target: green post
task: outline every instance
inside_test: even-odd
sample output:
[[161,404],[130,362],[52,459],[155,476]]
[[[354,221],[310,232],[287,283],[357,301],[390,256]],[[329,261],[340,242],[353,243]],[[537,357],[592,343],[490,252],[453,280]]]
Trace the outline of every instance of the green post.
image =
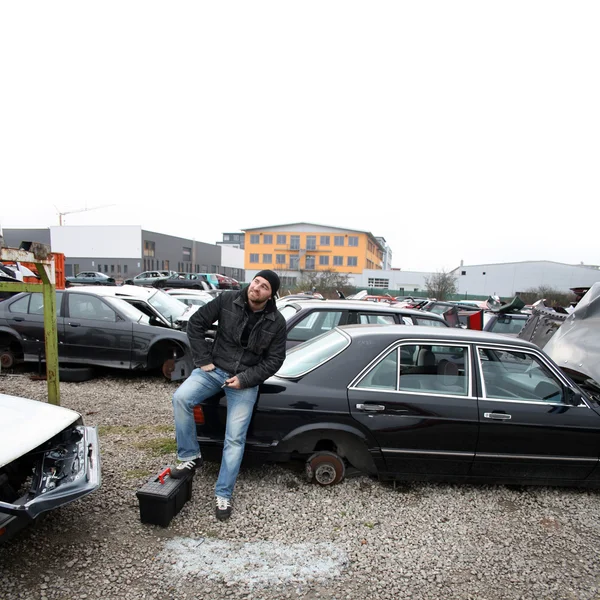
[[58,349],[57,326],[56,300],[55,287],[50,281],[44,264],[36,263],[37,270],[43,281],[43,293],[45,346],[48,395],[48,402],[51,404],[60,405],[60,392],[58,372]]

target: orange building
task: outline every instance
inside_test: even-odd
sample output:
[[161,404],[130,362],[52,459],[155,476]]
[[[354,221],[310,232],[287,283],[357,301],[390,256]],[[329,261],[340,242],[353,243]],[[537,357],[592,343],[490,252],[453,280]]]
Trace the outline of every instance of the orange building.
[[308,223],[291,223],[243,230],[245,234],[245,266],[248,281],[259,270],[269,268],[288,277],[298,277],[305,271],[331,271],[350,274],[360,274],[366,269],[381,269],[383,261],[383,249],[380,244],[370,232],[333,227]]

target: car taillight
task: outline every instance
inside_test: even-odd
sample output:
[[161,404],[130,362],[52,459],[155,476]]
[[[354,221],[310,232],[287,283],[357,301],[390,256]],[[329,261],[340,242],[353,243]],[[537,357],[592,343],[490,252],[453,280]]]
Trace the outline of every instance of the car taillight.
[[193,412],[194,416],[194,420],[196,424],[203,425],[205,424],[205,420],[203,410],[201,406],[195,406]]

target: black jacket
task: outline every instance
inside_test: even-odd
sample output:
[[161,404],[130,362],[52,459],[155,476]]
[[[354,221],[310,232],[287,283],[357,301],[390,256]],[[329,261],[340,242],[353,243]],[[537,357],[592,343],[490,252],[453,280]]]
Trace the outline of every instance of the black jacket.
[[[242,347],[241,338],[248,319],[247,290],[236,292],[223,292],[212,301],[198,309],[189,320],[187,331],[195,367],[201,367],[212,363],[216,366],[233,375],[237,375],[243,388],[252,387],[261,383],[278,371],[285,359],[286,341],[286,326],[284,317],[279,313],[273,300],[269,300],[264,311],[250,333],[246,349]],[[217,334],[213,344],[206,341],[206,332],[218,320]]]

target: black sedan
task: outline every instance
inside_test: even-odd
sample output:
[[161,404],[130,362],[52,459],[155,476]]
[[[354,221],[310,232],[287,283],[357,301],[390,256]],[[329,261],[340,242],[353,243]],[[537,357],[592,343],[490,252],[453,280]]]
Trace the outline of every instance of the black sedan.
[[74,276],[70,276],[66,277],[66,287],[74,285],[116,285],[115,279],[101,272],[86,271],[88,272],[81,272]]
[[[149,370],[161,367],[165,376],[174,380],[188,376],[192,367],[188,336],[183,332],[150,324],[150,318],[123,299],[103,295],[100,291],[74,289],[56,292],[57,324],[59,359],[62,364],[101,366],[122,369]],[[19,361],[36,362],[44,357],[44,321],[42,293],[21,293],[0,303],[0,360],[3,368],[9,368]]]
[[[541,349],[527,342],[484,332],[446,328],[366,325],[336,328],[289,351],[282,369],[262,385],[247,438],[246,455],[248,459],[285,462],[295,458],[305,460],[308,477],[324,485],[340,482],[349,468],[385,479],[588,486],[600,486],[600,406],[597,395],[576,386]],[[221,394],[196,411],[197,433],[205,457],[218,456],[223,443],[226,407]]]

